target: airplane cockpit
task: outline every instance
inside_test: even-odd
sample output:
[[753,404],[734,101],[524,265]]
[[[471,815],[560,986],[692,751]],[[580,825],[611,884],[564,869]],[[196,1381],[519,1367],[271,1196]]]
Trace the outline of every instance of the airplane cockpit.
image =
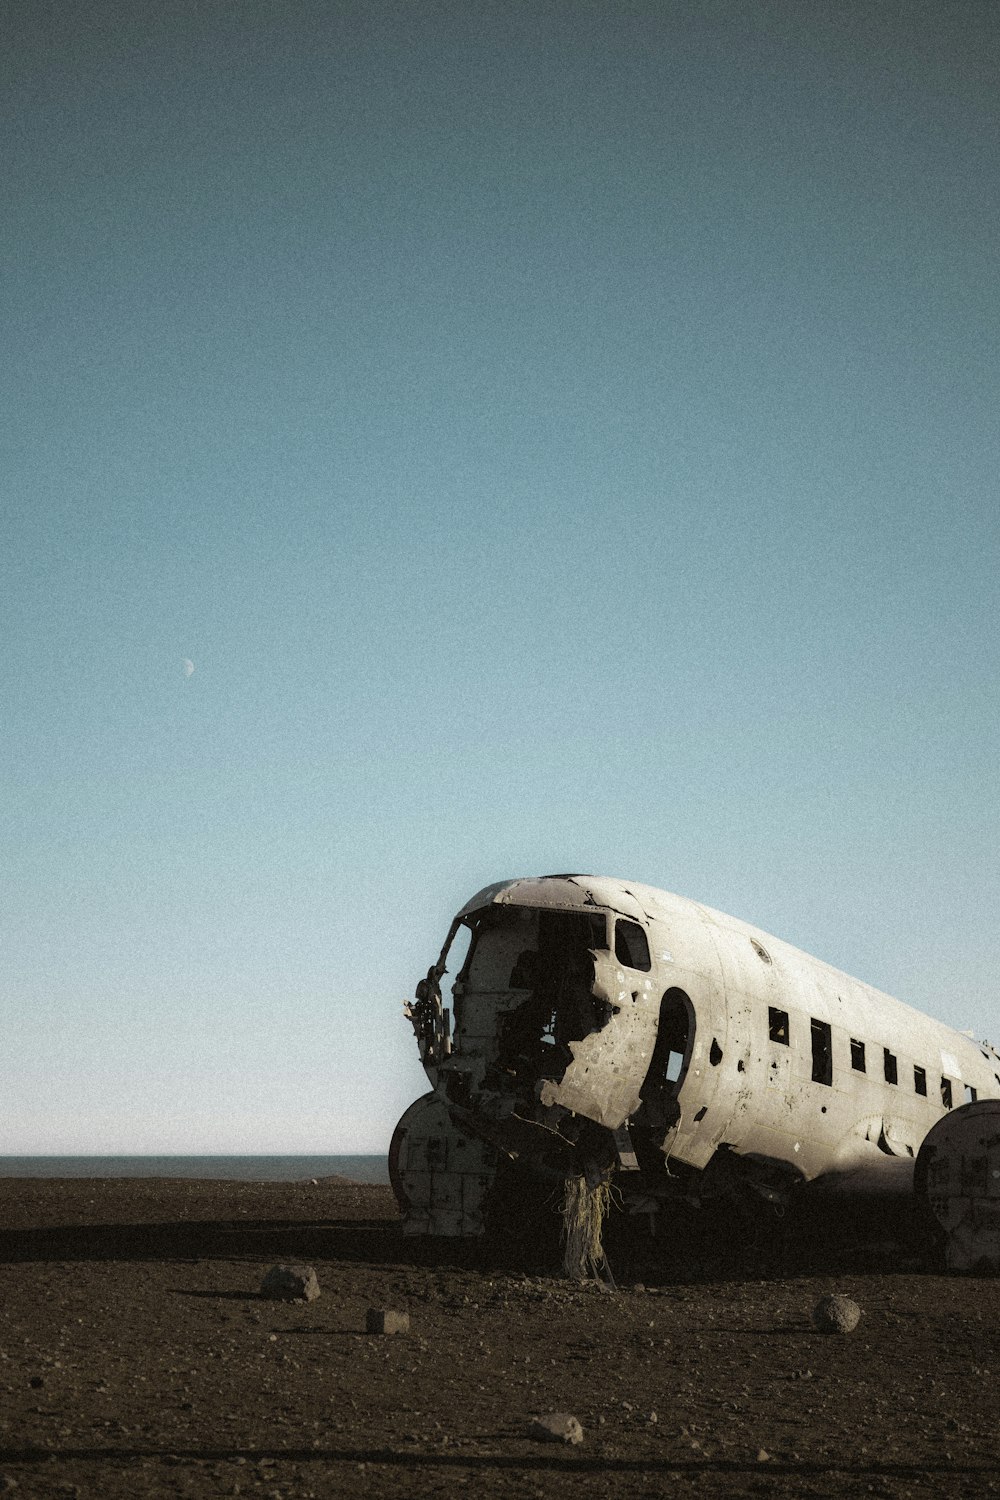
[[[592,1183],[609,1177],[623,1162],[638,1165],[633,1139],[644,1157],[661,1166],[663,1138],[680,1115],[676,1100],[693,1036],[694,1012],[685,994],[675,988],[663,996],[659,1017],[651,1004],[654,963],[644,922],[588,900],[574,887],[577,905],[540,906],[490,902],[460,913],[411,1010],[425,1065],[456,1120],[484,1142],[522,1162],[538,1176],[579,1171]],[[605,1074],[619,1073],[633,1097],[632,1108],[614,1122],[601,1117],[606,1103]],[[442,981],[453,972],[451,1015],[444,1004]],[[575,1091],[567,1101],[558,1096],[568,1076]]]

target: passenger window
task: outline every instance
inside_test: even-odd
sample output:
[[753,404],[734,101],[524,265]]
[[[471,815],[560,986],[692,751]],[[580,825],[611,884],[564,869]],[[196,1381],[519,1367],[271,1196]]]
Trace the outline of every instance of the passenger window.
[[651,968],[651,963],[646,933],[639,924],[620,918],[616,923],[615,932],[615,954],[619,963],[626,967],[643,972],[648,972]]
[[943,1105],[947,1109],[951,1109],[953,1104],[951,1081],[946,1077],[942,1076],[941,1081],[941,1096]]
[[769,1006],[768,1016],[769,1028],[769,1040],[787,1046],[789,1045],[789,1020],[788,1013]]
[[832,1085],[832,1038],[831,1025],[812,1018],[811,1024],[812,1058],[812,1080],[828,1086]]
[[851,1056],[851,1068],[862,1073],[866,1072],[866,1066],[865,1045],[863,1041],[852,1038],[850,1042]]
[[898,1084],[898,1077],[897,1058],[888,1049],[884,1049],[884,1076],[887,1083],[894,1085]]
[[926,1070],[918,1065],[914,1065],[914,1087],[917,1094],[926,1097],[928,1092],[927,1083]]

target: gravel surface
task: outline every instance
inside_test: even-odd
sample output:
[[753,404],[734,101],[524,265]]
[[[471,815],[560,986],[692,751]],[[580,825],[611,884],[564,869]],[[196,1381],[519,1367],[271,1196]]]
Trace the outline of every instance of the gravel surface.
[[[697,1275],[608,1289],[462,1263],[462,1250],[437,1250],[402,1239],[389,1189],[327,1180],[314,1185],[166,1181],[59,1181],[0,1180],[0,1495],[94,1497],[255,1495],[281,1497],[453,1495],[462,1491],[506,1497],[701,1496],[981,1496],[1000,1493],[1000,1282],[923,1274]],[[308,1304],[263,1300],[258,1288],[271,1265],[294,1262],[315,1268],[322,1295]],[[855,1332],[832,1338],[815,1331],[810,1316],[819,1298],[833,1292],[854,1298],[863,1314]],[[532,1416],[573,1414],[585,1433],[580,1445],[539,1443],[529,1432]],[[371,1307],[409,1313],[410,1332],[389,1337],[364,1332]]]

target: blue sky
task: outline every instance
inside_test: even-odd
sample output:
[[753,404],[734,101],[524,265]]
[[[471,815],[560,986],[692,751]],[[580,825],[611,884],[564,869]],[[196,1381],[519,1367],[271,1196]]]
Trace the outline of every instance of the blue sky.
[[436,954],[452,912],[483,883],[568,868],[627,876],[727,909],[958,1026],[1000,1038],[996,987],[1000,309],[1000,23],[992,0],[934,3],[267,3],[34,4],[2,12],[3,135],[0,657],[0,992],[5,1022],[0,1152],[377,1151],[424,1080],[399,1006]]

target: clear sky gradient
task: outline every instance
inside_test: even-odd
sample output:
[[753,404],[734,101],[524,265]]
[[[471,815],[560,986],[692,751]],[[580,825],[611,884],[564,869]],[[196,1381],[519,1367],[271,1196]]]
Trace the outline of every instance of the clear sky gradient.
[[626,875],[727,909],[954,1024],[997,1039],[1000,268],[1000,14],[994,0],[427,3],[165,0],[157,5],[27,1],[2,7],[0,719],[0,1007],[3,1023],[0,1153],[378,1151],[424,1081],[400,1006],[436,954],[453,911],[487,881],[559,869]]

